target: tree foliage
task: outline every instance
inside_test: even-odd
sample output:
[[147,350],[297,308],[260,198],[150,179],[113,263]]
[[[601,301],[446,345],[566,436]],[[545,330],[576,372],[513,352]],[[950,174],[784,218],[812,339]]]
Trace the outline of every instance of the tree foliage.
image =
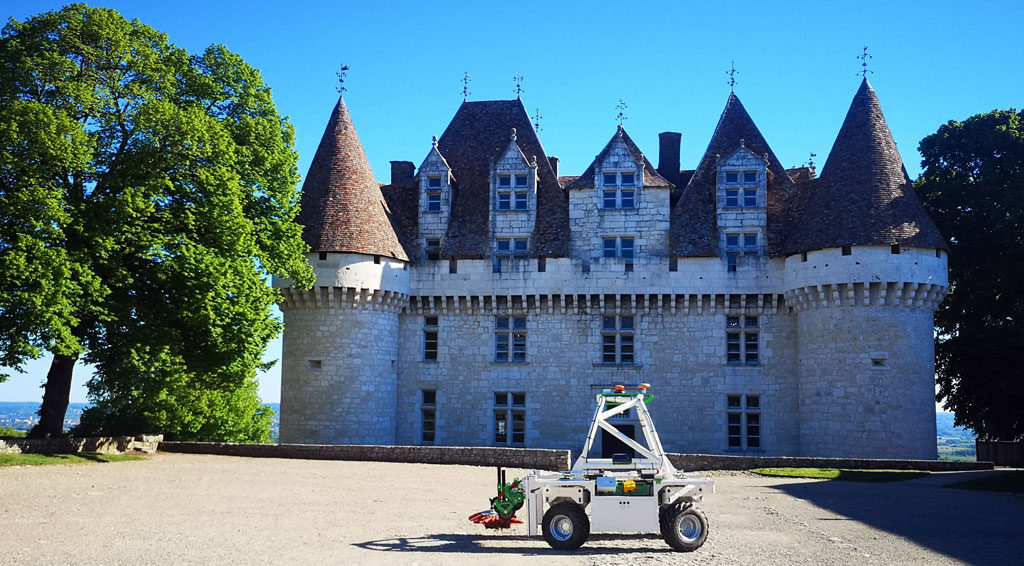
[[970,427],[982,438],[1005,440],[1024,439],[1024,273],[1024,158],[1024,114],[1011,109],[972,116],[963,122],[950,121],[920,142],[924,171],[915,186],[923,202],[950,244],[949,266],[950,294],[936,312],[938,399],[955,413],[956,424]]
[[269,419],[258,407],[254,379],[267,343],[281,328],[269,311],[279,295],[265,283],[272,272],[306,285],[312,282],[299,226],[293,222],[298,208],[297,169],[293,127],[276,112],[270,92],[257,71],[223,46],[214,45],[195,56],[171,44],[164,34],[112,11],[76,4],[20,22],[12,19],[0,34],[0,211],[0,364],[20,370],[24,362],[48,352],[55,354],[44,396],[44,414],[56,383],[80,358],[98,367],[88,387],[95,406],[82,419],[93,431],[165,431],[181,438],[262,439]]

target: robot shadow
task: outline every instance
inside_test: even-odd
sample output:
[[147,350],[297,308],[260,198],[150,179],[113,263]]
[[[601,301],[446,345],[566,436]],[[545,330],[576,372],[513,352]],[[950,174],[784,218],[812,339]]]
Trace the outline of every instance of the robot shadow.
[[[558,554],[591,555],[664,552],[673,552],[658,535],[647,535],[596,534],[590,536],[582,548],[571,551],[561,551],[553,549],[539,536],[491,534],[434,534],[415,537],[399,537],[356,543],[352,545],[363,549],[384,552],[462,553],[508,554],[524,556]],[[629,546],[600,546],[602,542],[631,540],[636,544]],[[507,542],[515,542],[515,546],[502,546]]]

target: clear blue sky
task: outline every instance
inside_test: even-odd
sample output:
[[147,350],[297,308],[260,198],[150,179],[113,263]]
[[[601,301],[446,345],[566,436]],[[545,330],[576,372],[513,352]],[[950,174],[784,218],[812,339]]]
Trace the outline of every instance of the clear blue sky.
[[[262,71],[265,82],[272,86],[277,109],[295,125],[301,173],[305,173],[337,96],[335,72],[341,62],[350,66],[345,98],[377,179],[389,181],[389,160],[422,161],[433,136],[441,134],[461,102],[461,77],[469,71],[471,100],[514,98],[513,74],[525,75],[523,100],[531,113],[539,108],[545,152],[561,158],[561,174],[580,174],[614,131],[617,100],[628,102],[626,129],[655,163],[658,131],[683,132],[682,167],[694,167],[704,151],[728,96],[726,71],[735,60],[738,94],[784,166],[803,165],[812,151],[823,164],[860,80],[858,55],[865,44],[872,55],[870,78],[912,178],[920,172],[919,140],[947,121],[998,108],[1020,107],[1024,81],[1019,28],[1024,16],[1024,2],[920,2],[792,3],[783,7],[767,2],[696,3],[549,2],[420,2],[265,1],[227,2],[183,1],[95,1],[168,34],[171,41],[193,53],[213,43],[223,44]],[[39,400],[48,362],[43,359],[0,387],[0,401]],[[61,1],[4,1],[0,15],[20,19],[63,6]],[[261,395],[268,402],[279,401],[280,375],[277,368],[261,377]],[[71,401],[84,402],[87,370],[78,369]],[[280,341],[272,342],[267,358],[280,357]]]

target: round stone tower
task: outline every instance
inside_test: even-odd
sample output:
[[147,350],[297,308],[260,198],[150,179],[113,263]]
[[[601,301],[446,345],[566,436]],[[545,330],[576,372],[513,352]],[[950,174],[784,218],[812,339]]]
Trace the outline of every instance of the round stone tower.
[[936,459],[933,313],[947,292],[947,245],[916,197],[872,86],[865,79],[858,91],[820,177],[800,194],[804,209],[789,237],[790,254],[785,261],[786,302],[797,313],[800,450],[803,456]]
[[371,170],[343,100],[339,99],[305,179],[298,222],[304,226],[303,238],[312,248],[308,258],[317,278],[311,290],[294,289],[288,280],[274,281],[284,294],[284,312],[280,437],[281,443],[391,444],[395,442],[399,313],[407,300],[409,291],[408,258],[390,222],[387,205]]

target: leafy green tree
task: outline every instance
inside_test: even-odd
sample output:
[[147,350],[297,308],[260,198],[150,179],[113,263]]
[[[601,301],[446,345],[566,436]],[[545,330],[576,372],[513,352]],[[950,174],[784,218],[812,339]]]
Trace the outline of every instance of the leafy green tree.
[[82,419],[89,431],[165,431],[180,438],[260,440],[267,436],[269,415],[259,407],[254,381],[267,342],[281,330],[269,310],[280,296],[265,283],[272,272],[308,286],[312,281],[298,224],[297,160],[292,126],[275,111],[270,91],[256,70],[222,46],[214,45],[194,56],[170,43],[164,34],[112,11],[76,4],[20,22],[12,19],[0,34],[0,365],[22,371],[23,364],[48,352],[54,355],[45,386],[37,436],[61,433],[75,364],[81,359],[98,367],[88,387],[95,406]]
[[920,142],[924,170],[915,187],[941,231],[950,241],[949,269],[950,294],[936,312],[938,400],[954,412],[957,425],[971,427],[981,438],[1001,440],[1024,439],[1024,255],[1024,114],[1011,109],[972,116],[963,122],[950,121]]

